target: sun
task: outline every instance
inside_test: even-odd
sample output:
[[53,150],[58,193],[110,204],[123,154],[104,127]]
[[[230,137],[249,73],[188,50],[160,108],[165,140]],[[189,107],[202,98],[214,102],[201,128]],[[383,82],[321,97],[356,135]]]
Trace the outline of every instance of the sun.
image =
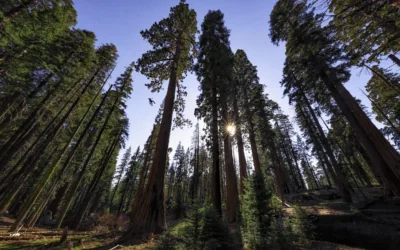
[[228,123],[226,127],[226,130],[230,136],[236,135],[235,134],[236,130],[236,126],[232,123]]

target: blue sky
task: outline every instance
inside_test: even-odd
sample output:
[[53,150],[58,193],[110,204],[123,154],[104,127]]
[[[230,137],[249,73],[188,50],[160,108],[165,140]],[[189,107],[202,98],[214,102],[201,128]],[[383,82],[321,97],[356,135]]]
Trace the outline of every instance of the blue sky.
[[[277,47],[272,44],[268,36],[269,28],[269,15],[276,1],[272,0],[186,0],[197,13],[199,28],[208,10],[220,9],[225,15],[225,24],[231,32],[230,40],[232,50],[243,49],[247,54],[251,62],[258,67],[258,71],[261,82],[267,86],[266,91],[271,99],[279,103],[284,112],[292,117],[294,113],[293,108],[288,105],[287,99],[283,97],[283,90],[280,85],[285,54],[284,46]],[[74,5],[78,12],[78,28],[86,29],[95,32],[98,38],[97,44],[113,43],[117,46],[119,53],[118,65],[113,75],[114,79],[123,72],[126,66],[135,61],[146,51],[151,47],[141,38],[139,31],[148,28],[154,23],[168,16],[170,8],[180,2],[176,0],[116,0],[112,1],[104,0],[77,0]],[[142,146],[150,134],[159,106],[165,95],[165,91],[158,93],[151,93],[144,84],[148,82],[146,78],[138,73],[134,73],[134,90],[128,103],[127,115],[130,121],[130,136],[127,146],[131,146],[134,151],[138,145]],[[370,108],[369,100],[364,97],[359,89],[364,87],[371,75],[359,70],[353,70],[353,76],[346,86],[353,95],[362,100],[363,104]],[[194,110],[196,106],[196,98],[198,94],[198,84],[195,75],[191,74],[184,80],[188,93],[185,113],[195,124]],[[172,130],[170,145],[174,150],[180,140],[185,147],[189,147],[194,128]],[[148,98],[153,98],[157,103],[153,106],[149,105]]]

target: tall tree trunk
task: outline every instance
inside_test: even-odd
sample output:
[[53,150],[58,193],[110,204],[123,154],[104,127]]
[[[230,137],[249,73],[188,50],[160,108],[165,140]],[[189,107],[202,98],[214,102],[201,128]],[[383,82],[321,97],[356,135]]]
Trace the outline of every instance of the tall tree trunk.
[[221,187],[220,177],[221,179],[220,171],[219,138],[218,133],[219,135],[218,128],[218,109],[217,88],[213,86],[211,95],[212,117],[211,125],[212,147],[212,169],[211,190],[212,202],[214,207],[220,216],[222,214]]
[[319,138],[323,147],[325,150],[336,173],[337,185],[338,190],[342,195],[345,202],[351,203],[352,201],[350,190],[351,189],[348,182],[345,177],[341,168],[337,162],[329,143],[321,126],[315,113],[302,88],[301,83],[298,82],[298,86],[300,91],[302,95],[302,100],[306,105],[312,120],[314,120],[309,124],[314,124],[319,134]]
[[141,197],[144,192],[144,189],[145,185],[148,166],[148,164],[150,160],[153,144],[154,137],[156,133],[156,130],[158,125],[156,123],[153,127],[147,146],[146,151],[146,156],[145,154],[143,165],[140,173],[140,177],[137,189],[135,194],[135,198],[132,206],[131,219],[132,220],[133,220],[133,216],[138,212],[135,211],[141,207],[141,201],[142,203]]
[[195,164],[193,174],[193,190],[192,196],[191,198],[193,203],[198,198],[199,182],[199,159],[200,141],[200,130],[198,122],[197,124],[196,145],[195,146]]
[[253,159],[253,166],[254,164],[255,171],[257,174],[261,174],[262,173],[260,163],[258,151],[255,138],[254,124],[252,119],[253,116],[250,110],[248,100],[246,100],[245,107],[246,116],[247,120],[248,130],[250,143]]
[[297,172],[300,179],[301,186],[305,189],[306,188],[305,183],[302,176],[298,162],[298,159],[292,143],[292,141],[287,131],[286,130],[286,135],[289,139],[289,145],[291,153],[295,163]]
[[[224,158],[225,162],[226,182],[226,190],[227,194],[226,205],[226,209],[225,216],[227,220],[233,222],[237,220],[237,218],[239,207],[239,198],[238,193],[236,172],[233,164],[232,151],[231,138],[229,134],[224,133]],[[222,101],[222,110],[224,118],[224,121],[230,121],[229,117],[227,104],[226,99]]]
[[374,100],[371,99],[368,95],[363,92],[365,96],[369,99],[373,106],[378,109],[379,113],[384,117],[386,121],[389,125],[397,134],[397,136],[400,136],[400,131],[398,127],[396,127],[387,115]]
[[[121,213],[123,209],[126,197],[127,194],[131,184],[131,180],[133,179],[133,173],[134,169],[132,168],[135,166],[131,166],[130,170],[127,175],[127,177],[126,184],[121,197],[118,207],[116,218],[118,218]],[[132,185],[132,187],[135,187],[135,182],[133,182]],[[136,159],[135,160],[136,162]]]
[[[121,89],[116,98],[110,110],[107,115],[105,120],[101,128],[93,145],[92,146],[88,155],[86,158],[82,168],[78,174],[78,176],[72,185],[71,188],[69,195],[67,195],[62,211],[60,211],[59,216],[57,219],[55,227],[59,229],[69,208],[71,204],[72,199],[76,192],[78,187],[82,180],[84,176],[89,165],[89,163],[100,140],[105,130],[109,120],[113,113],[120,99],[120,98],[125,86],[125,84],[124,84]],[[112,84],[110,87],[111,88]]]
[[[279,131],[281,144],[281,150],[284,155],[289,168],[290,172],[293,177],[293,179],[294,183],[297,188],[298,189],[293,191],[296,191],[301,188],[301,186],[297,178],[296,172],[294,167],[293,162],[287,149],[287,147],[284,136],[278,123],[276,124]],[[290,141],[290,138],[289,139]]]
[[89,207],[90,201],[95,190],[112,156],[114,151],[117,146],[120,139],[121,133],[114,139],[114,140],[108,150],[104,151],[107,152],[104,156],[101,162],[100,167],[97,171],[90,184],[83,199],[83,202],[79,204],[77,211],[74,214],[73,219],[71,225],[71,229],[78,229],[79,226],[86,212],[88,207]]
[[241,125],[239,114],[239,110],[237,100],[237,94],[236,92],[233,96],[233,109],[234,117],[236,124],[236,138],[238,151],[240,176],[240,191],[242,195],[244,192],[244,182],[247,177],[247,165],[244,150],[244,145],[242,136]]
[[383,185],[382,176],[380,171],[373,165],[371,160],[369,156],[366,151],[359,142],[359,141],[354,142],[356,143],[355,150],[359,153],[359,157],[361,157],[365,164],[368,166],[372,173],[376,181],[381,185]]
[[[54,215],[57,214],[59,208],[62,200],[65,195],[68,191],[71,184],[71,182],[67,182],[57,190],[55,197],[49,205],[48,210],[52,211],[53,216]],[[51,197],[51,195],[46,195],[49,197]]]
[[[31,158],[25,163],[14,177],[14,178],[9,181],[6,187],[6,195],[0,203],[0,214],[5,212],[20,191],[23,186],[34,171],[37,163],[39,161],[40,157],[43,152],[40,150],[37,155],[35,155]],[[50,158],[48,162],[39,166],[41,172],[45,169],[47,165],[52,159]],[[55,148],[50,155],[54,155],[57,151],[59,147],[55,147]]]
[[382,134],[371,121],[365,113],[360,107],[354,98],[340,82],[333,82],[325,72],[321,70],[320,75],[326,84],[334,99],[355,132],[356,135],[368,153],[374,165],[381,171],[386,188],[391,192],[397,196],[400,196],[400,155],[390,144]]

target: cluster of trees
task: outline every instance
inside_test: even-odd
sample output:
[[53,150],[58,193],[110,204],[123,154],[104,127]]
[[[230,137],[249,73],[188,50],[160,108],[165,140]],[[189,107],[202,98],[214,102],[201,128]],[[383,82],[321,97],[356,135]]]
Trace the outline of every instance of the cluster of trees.
[[115,169],[116,159],[128,136],[128,120],[125,114],[126,102],[132,90],[132,75],[134,64],[128,65],[124,73],[112,84],[107,83],[115,67],[118,56],[116,47],[111,43],[95,47],[96,35],[89,31],[74,28],[77,14],[70,0],[49,0],[47,1],[3,1],[0,5],[0,89],[1,110],[0,115],[0,189],[0,213],[7,212],[16,215],[16,220],[9,231],[16,231],[22,225],[33,226],[44,211],[49,210],[55,215],[54,227],[58,228],[65,223],[76,229],[85,215],[104,208],[110,189]]
[[[386,0],[361,1],[351,0],[320,1],[278,0],[270,16],[270,37],[273,44],[286,43],[286,57],[281,84],[295,111],[295,121],[301,133],[296,132],[292,121],[282,111],[277,103],[268,98],[266,87],[260,82],[257,70],[243,50],[232,51],[229,39],[230,34],[221,11],[209,11],[202,22],[200,34],[197,41],[197,14],[184,0],[170,10],[170,15],[140,33],[152,48],[126,70],[107,91],[103,89],[115,66],[117,55],[115,46],[108,44],[94,48],[94,33],[73,28],[76,15],[70,0],[26,1],[0,5],[1,16],[0,85],[1,89],[0,142],[1,212],[8,210],[17,216],[12,232],[26,219],[32,226],[44,209],[51,209],[57,216],[56,227],[60,227],[66,217],[69,225],[76,229],[85,215],[97,210],[108,210],[117,215],[130,213],[130,225],[119,242],[130,241],[138,235],[164,232],[167,228],[166,217],[170,214],[178,219],[185,215],[187,208],[200,206],[211,200],[212,208],[207,206],[208,219],[242,223],[243,235],[253,239],[246,242],[253,250],[267,246],[268,232],[273,223],[270,192],[274,192],[283,204],[285,195],[311,189],[336,188],[345,202],[351,202],[358,192],[362,194],[361,186],[384,185],[386,195],[400,196],[400,121],[399,110],[400,76],[392,70],[383,68],[381,62],[389,57],[398,67],[400,60],[396,57],[400,39],[399,6]],[[129,147],[120,164],[116,169],[116,157],[126,138],[128,122],[124,112],[126,100],[131,92],[131,74],[134,68],[149,79],[148,88],[158,93],[167,81],[166,95],[144,147],[132,153]],[[191,144],[187,149],[179,143],[170,161],[169,139],[172,127],[180,127],[191,123],[183,116],[186,92],[183,80],[188,72],[195,72],[200,83],[195,116],[205,124],[202,133],[197,122]],[[365,68],[373,74],[366,87],[377,120],[383,124],[383,129],[378,129],[360,101],[351,95],[343,84],[349,80],[351,67]]]

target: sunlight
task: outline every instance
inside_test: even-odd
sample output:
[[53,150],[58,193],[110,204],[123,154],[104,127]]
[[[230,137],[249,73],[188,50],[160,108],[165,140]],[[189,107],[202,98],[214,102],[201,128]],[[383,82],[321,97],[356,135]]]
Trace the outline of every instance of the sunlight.
[[232,123],[229,123],[228,125],[227,123],[226,130],[229,134],[231,136],[235,135],[236,130],[236,126]]

